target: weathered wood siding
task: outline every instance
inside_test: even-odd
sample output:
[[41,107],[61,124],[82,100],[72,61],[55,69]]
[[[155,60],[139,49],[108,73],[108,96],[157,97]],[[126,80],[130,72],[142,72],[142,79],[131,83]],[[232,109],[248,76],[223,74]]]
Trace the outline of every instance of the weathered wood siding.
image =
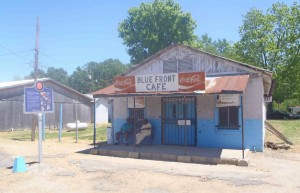
[[183,47],[174,47],[153,60],[150,61],[134,71],[133,71],[127,75],[159,74],[163,74],[163,65],[164,61],[172,61],[176,62],[178,60],[184,61],[192,63],[192,69],[182,69],[181,73],[182,72],[186,72],[186,70],[193,71],[201,71],[206,72],[207,75],[214,75],[235,74],[246,73],[247,71],[241,66],[239,66],[227,60],[221,58],[206,54],[197,52]]

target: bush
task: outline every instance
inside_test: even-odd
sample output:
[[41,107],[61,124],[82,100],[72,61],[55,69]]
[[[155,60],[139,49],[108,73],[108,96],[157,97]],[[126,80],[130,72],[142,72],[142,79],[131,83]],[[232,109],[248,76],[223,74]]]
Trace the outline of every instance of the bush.
[[298,99],[286,99],[288,100],[284,100],[282,103],[278,103],[275,101],[273,101],[272,106],[273,104],[273,108],[274,110],[289,111],[289,109],[290,107],[299,106],[300,102],[300,100]]

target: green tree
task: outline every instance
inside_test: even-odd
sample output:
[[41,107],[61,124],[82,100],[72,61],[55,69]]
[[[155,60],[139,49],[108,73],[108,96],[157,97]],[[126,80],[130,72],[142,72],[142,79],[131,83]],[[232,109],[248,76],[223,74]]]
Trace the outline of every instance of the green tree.
[[91,91],[94,91],[102,88],[112,83],[114,77],[123,73],[128,69],[128,66],[124,64],[117,59],[108,59],[100,63],[92,62],[91,62],[85,65],[85,68],[89,75],[91,80],[90,85]]
[[113,82],[114,77],[123,73],[128,69],[128,66],[120,62],[119,60],[115,59],[108,59],[100,63],[94,62],[90,62],[86,64],[82,67],[78,67],[69,78],[69,86],[78,91],[82,93],[89,93],[95,91],[104,87],[107,86]]
[[300,97],[299,67],[300,33],[300,9],[296,1],[292,6],[288,6],[283,3],[276,3],[264,14],[261,10],[253,9],[247,13],[241,26],[239,31],[242,39],[235,45],[238,54],[243,61],[244,62],[270,70],[274,72],[277,85],[275,92],[274,99],[278,101],[282,101],[286,99],[290,99],[296,97]]
[[180,5],[171,0],[156,0],[152,3],[142,3],[138,8],[131,8],[128,12],[129,16],[121,22],[118,29],[119,35],[128,49],[128,53],[131,57],[131,62],[134,64],[138,63],[162,49],[174,43],[179,43],[188,45],[192,45],[196,37],[194,33],[196,26],[196,22],[192,18],[190,13],[184,13],[181,9]]
[[[39,68],[37,72],[38,78],[46,78],[47,76],[46,72],[44,70],[40,69]],[[25,79],[34,79],[35,77],[35,73],[33,70],[29,75],[25,76]]]
[[49,67],[47,70],[46,76],[65,85],[68,85],[68,74],[63,68],[59,68]]
[[[38,69],[38,78],[50,78],[63,84],[66,85],[68,84],[68,78],[69,78],[67,73],[63,68],[59,68],[49,67],[46,73],[44,70],[40,69]],[[35,77],[35,75],[33,71],[27,76],[25,76],[25,79],[34,79]]]
[[75,90],[82,93],[89,93],[91,92],[90,87],[90,82],[89,75],[86,70],[85,68],[77,67],[76,69],[69,78],[68,85]]
[[217,41],[208,36],[208,34],[205,34],[201,36],[202,37],[197,39],[197,44],[193,47],[195,47],[206,52],[220,56],[232,59],[236,59],[239,57],[235,54],[235,50],[233,44],[229,41],[225,39],[218,39]]

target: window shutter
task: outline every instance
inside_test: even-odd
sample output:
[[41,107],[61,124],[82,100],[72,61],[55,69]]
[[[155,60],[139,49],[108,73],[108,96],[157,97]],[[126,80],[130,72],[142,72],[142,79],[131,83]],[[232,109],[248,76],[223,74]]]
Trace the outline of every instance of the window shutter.
[[163,63],[163,73],[172,73],[177,72],[177,60],[175,59],[171,60],[164,60]]
[[193,59],[188,57],[186,57],[184,58],[180,60],[179,59],[178,66],[178,72],[193,72]]

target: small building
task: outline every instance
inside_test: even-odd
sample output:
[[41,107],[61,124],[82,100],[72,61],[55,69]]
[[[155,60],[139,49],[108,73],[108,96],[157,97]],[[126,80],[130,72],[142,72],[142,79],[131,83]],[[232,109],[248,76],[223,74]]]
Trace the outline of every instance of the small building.
[[[99,125],[108,125],[106,124],[111,123],[111,116],[112,108],[111,110],[112,105],[111,104],[111,100],[108,98],[99,98],[95,99],[96,106],[95,104],[96,113],[96,124]],[[93,96],[89,94],[84,94],[87,96],[92,98]]]
[[289,107],[289,112],[296,115],[296,114],[300,114],[300,106],[296,106],[294,107]]
[[258,151],[263,151],[265,134],[264,123],[266,119],[266,104],[263,97],[270,95],[272,80],[272,73],[267,70],[207,53],[187,46],[174,44],[158,52],[135,66],[121,76],[115,78],[114,84],[93,93],[93,98],[110,98],[112,106],[112,130],[114,134],[119,131],[128,116],[134,118],[136,123],[142,119],[147,118],[154,128],[154,144],[165,145],[194,146],[204,148],[254,149]]
[[[76,111],[77,113],[77,118],[80,122],[84,122],[91,123],[92,119],[93,109],[92,99],[60,83],[49,78],[43,78],[38,80],[43,82],[44,86],[47,88],[53,89],[54,107],[54,113],[47,113],[45,116],[45,127],[53,129],[54,128],[58,128],[60,121],[60,111],[62,106],[63,125],[70,123],[74,123],[76,119]],[[36,121],[31,114],[24,114],[24,87],[34,87],[34,80],[22,80],[20,81],[4,82],[0,83],[0,131],[8,131],[12,129],[28,129],[32,128],[32,124]]]

